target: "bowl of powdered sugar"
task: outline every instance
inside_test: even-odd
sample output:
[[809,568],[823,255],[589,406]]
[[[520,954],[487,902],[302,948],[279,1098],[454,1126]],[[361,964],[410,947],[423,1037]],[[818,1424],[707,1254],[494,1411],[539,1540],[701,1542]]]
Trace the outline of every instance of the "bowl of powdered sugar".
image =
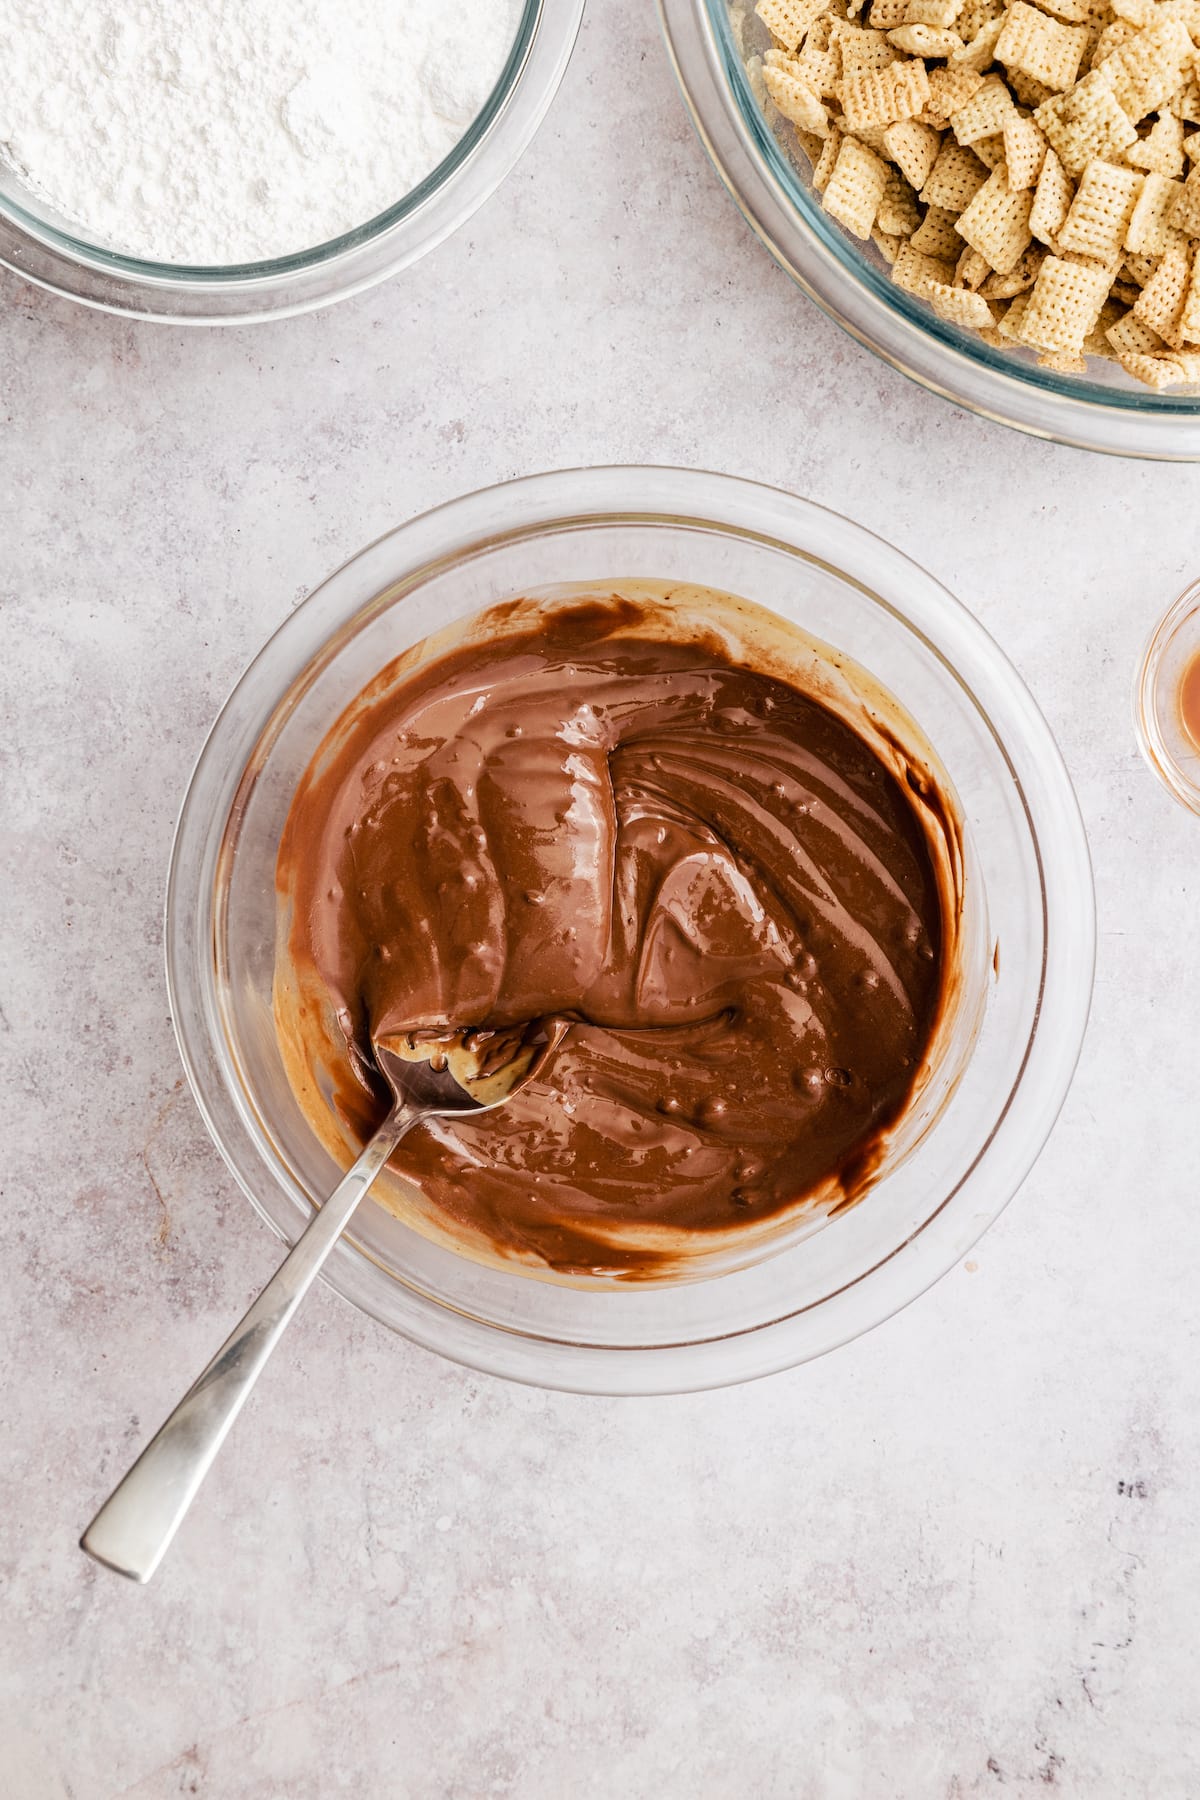
[[94,305],[154,318],[217,322],[277,316],[326,304],[380,281],[439,243],[491,194],[527,145],[557,89],[577,31],[584,0],[317,0],[0,0],[0,262],[44,286]]

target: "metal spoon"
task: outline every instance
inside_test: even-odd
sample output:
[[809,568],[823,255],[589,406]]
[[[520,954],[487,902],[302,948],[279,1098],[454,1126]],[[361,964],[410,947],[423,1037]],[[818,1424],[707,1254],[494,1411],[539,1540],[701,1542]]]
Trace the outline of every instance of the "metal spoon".
[[82,1550],[112,1570],[144,1584],[152,1577],[267,1360],[357,1208],[402,1137],[423,1119],[493,1110],[528,1085],[567,1031],[566,1022],[554,1019],[497,1043],[489,1034],[461,1034],[452,1048],[415,1037],[374,1041],[375,1063],[392,1093],[393,1105],[381,1125],[239,1324],[94,1517],[80,1541]]

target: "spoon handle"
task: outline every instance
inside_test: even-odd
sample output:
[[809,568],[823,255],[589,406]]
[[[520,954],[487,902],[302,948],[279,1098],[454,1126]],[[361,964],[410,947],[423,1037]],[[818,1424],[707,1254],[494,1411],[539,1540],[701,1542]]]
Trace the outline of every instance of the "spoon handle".
[[94,1517],[81,1539],[81,1547],[90,1557],[143,1584],[154,1574],[228,1433],[280,1337],[358,1206],[400,1139],[425,1113],[401,1102],[396,1105],[341,1182],[324,1203],[259,1297]]

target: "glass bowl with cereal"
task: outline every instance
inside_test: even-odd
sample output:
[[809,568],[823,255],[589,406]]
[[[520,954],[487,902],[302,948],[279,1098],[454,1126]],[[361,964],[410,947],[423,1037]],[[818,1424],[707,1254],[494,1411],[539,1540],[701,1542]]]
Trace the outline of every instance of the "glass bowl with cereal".
[[1161,460],[1200,461],[1200,0],[812,0],[658,0],[663,34],[703,144],[753,229],[806,293],[860,342],[930,390],[1015,428],[1083,448]]

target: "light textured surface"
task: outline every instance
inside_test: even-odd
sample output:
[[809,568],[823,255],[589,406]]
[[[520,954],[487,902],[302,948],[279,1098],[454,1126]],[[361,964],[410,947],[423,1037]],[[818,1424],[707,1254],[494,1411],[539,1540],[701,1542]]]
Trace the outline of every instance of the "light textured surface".
[[[1200,1499],[1196,1045],[1200,826],[1167,800],[1138,761],[1128,715],[1133,662],[1152,619],[1200,565],[1200,472],[1093,459],[1004,433],[910,387],[823,321],[754,243],[692,137],[646,8],[594,0],[573,67],[536,145],[485,214],[414,272],[328,314],[240,332],[180,332],[92,315],[0,279],[0,558],[3,797],[0,1351],[5,1375],[0,1520],[0,1792],[6,1800],[357,1799],[935,1800],[1051,1790],[1082,1800],[1200,1794],[1195,1657]],[[968,1262],[892,1324],[819,1364],[741,1390],[680,1400],[611,1403],[523,1391],[438,1363],[317,1292],[263,1384],[155,1585],[140,1591],[89,1565],[73,1543],[94,1504],[271,1270],[276,1247],[219,1164],[182,1082],[162,989],[159,910],[173,818],[193,759],[228,685],[288,607],[344,556],[405,515],[468,488],[545,466],[626,458],[706,464],[792,487],[885,533],[959,591],[1018,662],[1060,736],[1086,811],[1098,876],[1100,958],[1092,1027],[1073,1095],[1038,1170]]]

